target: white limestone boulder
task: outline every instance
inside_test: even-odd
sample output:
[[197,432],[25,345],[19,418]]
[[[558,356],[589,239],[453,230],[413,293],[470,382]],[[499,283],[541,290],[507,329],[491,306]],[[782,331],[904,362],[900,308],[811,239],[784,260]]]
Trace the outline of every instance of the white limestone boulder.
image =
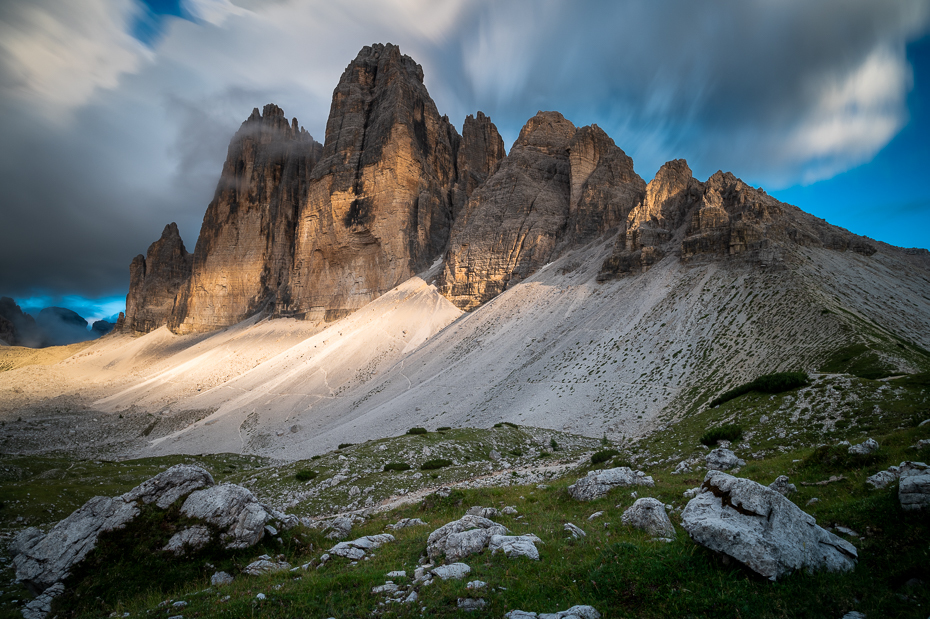
[[851,544],[818,526],[814,518],[803,511],[779,493],[751,480],[738,478],[719,471],[710,471],[706,476],[700,494],[690,501],[681,515],[682,525],[695,542],[733,559],[772,581],[797,570],[849,571],[856,567],[857,551]]

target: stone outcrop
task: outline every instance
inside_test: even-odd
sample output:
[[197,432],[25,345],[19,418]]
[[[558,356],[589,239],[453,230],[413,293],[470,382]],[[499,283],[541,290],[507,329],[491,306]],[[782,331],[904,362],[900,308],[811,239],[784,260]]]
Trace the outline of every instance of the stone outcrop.
[[728,470],[746,465],[745,461],[737,457],[735,453],[728,449],[722,448],[718,448],[709,452],[705,457],[706,465],[709,470]]
[[841,251],[851,250],[866,255],[875,254],[876,248],[866,240],[805,213],[796,207],[779,202],[760,189],[751,187],[730,173],[718,172],[702,183],[693,178],[690,169],[683,159],[665,163],[647,187],[645,200],[630,212],[625,229],[618,237],[613,254],[602,265],[600,280],[641,272],[667,255],[675,254],[686,260],[706,258],[734,257],[766,266],[780,266],[788,245],[819,246]]
[[[282,528],[289,528],[297,524],[297,519],[260,504],[249,490],[232,484],[215,485],[210,473],[197,466],[180,464],[170,468],[120,496],[114,497],[94,497],[46,533],[34,528],[25,529],[14,540],[10,547],[17,576],[33,593],[39,594],[67,578],[73,567],[82,561],[96,546],[100,535],[124,528],[142,512],[142,507],[147,505],[163,510],[182,500],[180,513],[194,523],[176,532],[161,550],[177,555],[202,548],[212,542],[218,528],[220,541],[228,548],[246,548],[261,540],[268,522],[273,521]],[[165,521],[162,526],[173,526]]]
[[711,471],[706,475],[700,494],[690,501],[681,515],[682,526],[697,543],[741,563],[755,572],[772,580],[801,569],[839,571],[847,571],[856,567],[857,551],[851,544],[818,526],[814,518],[804,512],[781,494],[751,480],[738,478],[719,471]]
[[0,338],[9,344],[32,347],[42,346],[42,335],[36,325],[35,319],[29,313],[24,313],[18,304],[11,297],[0,297]]
[[[455,184],[459,136],[446,117],[440,116],[424,85],[422,68],[392,44],[365,47],[347,67],[334,92],[322,157],[312,174],[308,192],[300,208],[296,234],[296,250],[288,297],[278,305],[283,314],[325,320],[337,319],[360,307],[429,266],[444,252],[453,220],[452,188]],[[487,157],[476,152],[470,156],[485,168]],[[473,150],[481,151],[481,144],[473,144]]]
[[540,112],[526,123],[508,155],[496,171],[472,196],[453,228],[440,285],[441,292],[461,309],[470,310],[492,298],[510,286],[518,283],[571,247],[587,242],[621,222],[645,190],[645,184],[633,171],[632,160],[623,153],[604,132],[595,126],[579,129],[557,112]]
[[293,264],[298,210],[306,195],[311,172],[320,155],[321,147],[298,123],[296,118],[288,122],[282,109],[269,103],[260,114],[257,107],[233,137],[214,198],[206,211],[194,255],[190,281],[181,291],[171,319],[171,328],[178,333],[206,331],[234,324],[268,306],[286,287]]
[[627,487],[638,485],[649,487],[654,487],[654,482],[651,476],[647,476],[641,471],[634,471],[627,467],[615,468],[597,471],[590,471],[586,476],[579,479],[567,488],[569,493],[574,499],[582,501],[589,501],[597,499],[605,495],[615,487]]
[[434,560],[444,559],[448,562],[454,562],[469,555],[481,552],[487,547],[492,537],[496,535],[506,535],[511,532],[504,526],[482,517],[471,515],[466,515],[460,519],[449,523],[433,531],[429,536],[427,542],[427,555]]
[[489,541],[488,547],[492,554],[499,551],[504,553],[509,558],[515,558],[524,557],[534,560],[539,560],[539,552],[534,544],[543,542],[536,535],[530,534],[517,536],[497,535],[492,536]]
[[58,524],[46,535],[34,528],[27,529],[18,536],[13,548],[16,576],[36,594],[65,579],[72,568],[93,550],[100,535],[123,527],[140,513],[140,504],[155,504],[163,509],[179,498],[181,494],[213,483],[212,477],[202,468],[186,465],[176,465],[121,496],[115,497],[94,497]]
[[160,239],[150,245],[146,255],[139,255],[134,258],[130,266],[130,278],[129,291],[127,295],[125,316],[120,324],[120,330],[143,333],[150,332],[168,323],[175,306],[175,300],[182,287],[187,285],[190,279],[193,256],[187,252],[179,233],[177,224],[173,222],[165,226]]

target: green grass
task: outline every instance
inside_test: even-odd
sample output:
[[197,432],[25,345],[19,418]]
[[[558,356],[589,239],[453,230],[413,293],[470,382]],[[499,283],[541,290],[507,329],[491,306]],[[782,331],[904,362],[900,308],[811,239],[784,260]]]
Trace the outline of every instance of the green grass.
[[411,435],[424,435],[428,433],[427,429],[420,427],[414,427],[407,430],[406,434]]
[[896,368],[890,365],[875,351],[862,343],[846,346],[835,351],[820,368],[822,372],[837,373],[847,373],[864,379],[879,379],[898,373]]
[[[914,441],[930,436],[927,425],[878,436],[884,454],[870,464],[842,471],[846,480],[825,486],[803,486],[834,474],[836,462],[817,457],[809,447],[750,462],[739,474],[766,484],[783,472],[800,488],[791,500],[802,506],[815,495],[821,502],[806,508],[824,526],[845,525],[864,535],[851,540],[861,553],[858,567],[851,573],[795,574],[772,584],[694,544],[681,528],[677,511],[670,514],[677,532],[672,544],[651,542],[643,533],[620,524],[620,515],[635,499],[621,488],[596,501],[581,504],[567,496],[566,486],[585,473],[585,468],[542,489],[526,486],[455,490],[447,497],[432,495],[420,502],[372,516],[353,530],[353,535],[375,534],[402,517],[422,517],[430,526],[394,531],[397,541],[379,548],[371,559],[351,566],[347,560],[333,559],[322,568],[257,577],[240,576],[239,570],[260,554],[281,554],[295,566],[311,561],[334,543],[322,538],[322,531],[299,527],[282,535],[282,544],[269,540],[262,546],[232,554],[212,547],[184,561],[168,560],[153,551],[173,531],[173,511],[148,510],[138,526],[107,536],[100,548],[69,584],[72,592],[58,603],[59,616],[82,618],[129,612],[131,617],[168,615],[158,604],[164,600],[186,600],[185,617],[227,617],[367,617],[383,598],[370,593],[371,587],[384,583],[386,572],[401,568],[411,574],[424,550],[428,532],[462,515],[470,505],[516,506],[521,517],[501,516],[497,520],[515,532],[538,534],[541,561],[513,560],[486,552],[463,559],[473,569],[466,579],[423,586],[416,606],[390,605],[385,617],[459,617],[457,598],[482,596],[489,605],[479,616],[500,617],[513,608],[550,613],[578,604],[592,604],[604,617],[834,618],[856,609],[869,616],[925,618],[930,599],[928,588],[906,586],[912,578],[930,579],[930,531],[924,515],[900,511],[894,486],[877,492],[864,486],[865,477],[890,463],[909,458]],[[655,488],[638,492],[682,508],[682,491],[697,484],[703,475],[679,477],[657,468]],[[237,576],[232,586],[209,588],[209,575],[220,568]],[[569,521],[587,531],[583,540],[570,539],[561,527]],[[466,589],[466,583],[477,578],[490,584],[481,593]],[[597,510],[606,514],[593,522],[586,519]],[[268,599],[256,601],[258,592]]]

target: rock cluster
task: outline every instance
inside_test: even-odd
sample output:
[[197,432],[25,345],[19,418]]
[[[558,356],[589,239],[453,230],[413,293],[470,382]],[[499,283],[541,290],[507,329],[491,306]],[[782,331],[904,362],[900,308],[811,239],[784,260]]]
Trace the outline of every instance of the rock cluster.
[[592,501],[605,495],[612,489],[618,487],[628,487],[636,485],[654,487],[653,477],[647,476],[641,471],[634,471],[627,467],[619,467],[598,471],[591,471],[584,477],[579,479],[573,484],[568,487],[568,492],[574,499],[582,501]]
[[79,563],[94,549],[101,534],[123,528],[141,513],[142,506],[150,505],[163,510],[182,499],[181,514],[201,524],[192,525],[174,534],[163,550],[178,554],[202,547],[212,541],[214,528],[219,530],[221,542],[228,548],[245,548],[262,540],[267,522],[274,520],[284,529],[296,524],[296,519],[260,504],[248,489],[229,484],[216,485],[211,475],[200,467],[182,464],[170,468],[118,497],[95,497],[56,525],[46,534],[35,528],[26,529],[17,536],[10,548],[17,577],[38,595],[68,577],[73,567]]
[[510,611],[504,615],[505,619],[600,619],[601,614],[592,607],[587,605],[576,605],[566,610],[553,613],[540,613],[517,610]]
[[710,471],[705,478],[701,493],[690,501],[681,515],[682,526],[696,542],[729,558],[734,559],[761,575],[772,580],[801,569],[839,571],[847,571],[855,568],[857,556],[855,547],[817,525],[815,520],[778,492],[748,479],[737,478],[719,471]]
[[432,532],[429,536],[427,542],[427,553],[431,560],[444,559],[448,562],[455,562],[467,556],[482,552],[488,545],[492,537],[496,535],[502,536],[511,533],[506,527],[483,517],[471,515],[465,515],[460,519],[446,524]]

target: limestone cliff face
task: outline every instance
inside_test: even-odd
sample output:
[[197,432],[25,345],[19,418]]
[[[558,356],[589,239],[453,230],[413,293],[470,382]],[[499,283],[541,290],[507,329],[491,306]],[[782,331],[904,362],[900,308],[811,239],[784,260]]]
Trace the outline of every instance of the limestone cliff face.
[[676,254],[686,261],[729,257],[777,267],[790,245],[815,246],[839,250],[852,250],[869,256],[877,250],[868,241],[807,214],[796,207],[779,202],[760,189],[751,187],[730,173],[717,172],[704,183],[695,180],[684,159],[665,163],[648,186],[644,201],[631,211],[627,219],[626,228],[618,237],[614,252],[603,264],[600,279],[605,279],[643,271],[669,254]]
[[181,288],[187,285],[190,279],[193,256],[187,252],[181,238],[176,224],[173,222],[165,226],[160,239],[151,244],[145,256],[140,254],[134,258],[130,266],[130,286],[126,301],[126,314],[118,326],[122,330],[147,333],[167,324],[174,308],[176,296]]
[[[295,260],[287,298],[278,307],[282,314],[334,320],[360,307],[432,264],[444,252],[453,220],[452,190],[457,178],[457,152],[461,139],[446,117],[440,116],[423,83],[422,68],[392,44],[365,47],[347,67],[334,92],[322,157],[314,172],[297,221]],[[485,164],[479,160],[477,175]],[[485,158],[479,151],[475,159]]]
[[476,116],[468,115],[463,124],[463,131],[457,154],[457,180],[453,192],[453,215],[456,219],[463,211],[469,197],[479,187],[495,172],[506,153],[503,141],[496,127],[486,115],[479,111]]
[[623,153],[604,132],[595,126],[578,129],[558,112],[540,112],[524,126],[510,153],[501,163],[497,171],[474,193],[454,226],[440,287],[443,294],[462,309],[473,309],[528,276],[567,249],[583,244],[619,224],[645,191],[645,182],[633,172],[632,160]]
[[205,331],[234,324],[268,305],[286,285],[293,265],[297,211],[306,193],[311,171],[320,155],[321,146],[294,119],[289,123],[281,109],[269,103],[260,114],[257,107],[233,137],[214,198],[206,212],[193,258],[193,270],[189,284],[182,290],[170,322],[172,329],[180,333]]

